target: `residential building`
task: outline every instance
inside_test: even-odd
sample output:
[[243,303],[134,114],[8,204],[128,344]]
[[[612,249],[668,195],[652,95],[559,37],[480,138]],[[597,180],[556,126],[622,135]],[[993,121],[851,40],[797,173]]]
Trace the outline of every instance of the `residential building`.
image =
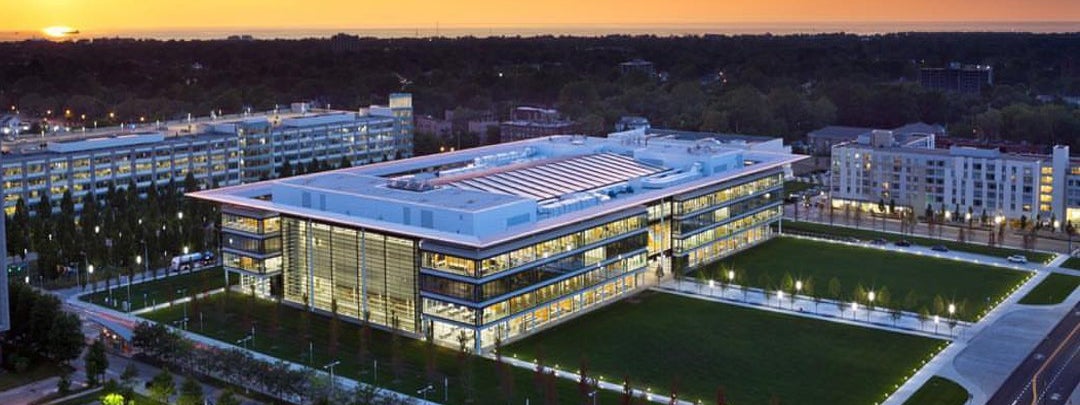
[[5,145],[9,152],[0,163],[3,174],[3,206],[10,215],[19,197],[31,206],[47,195],[57,202],[67,190],[71,190],[80,211],[84,200],[91,192],[102,198],[112,184],[123,186],[133,182],[142,189],[152,184],[163,186],[174,180],[179,183],[190,173],[202,184],[224,186],[251,182],[277,177],[286,161],[295,168],[315,160],[335,165],[344,159],[355,165],[377,162],[412,156],[412,119],[409,95],[391,95],[391,106],[348,111],[310,109],[304,103],[264,113],[171,122],[135,129],[130,128],[66,133],[50,136],[43,145],[39,137],[22,137]]
[[891,131],[875,131],[855,141],[833,146],[830,184],[832,203],[836,208],[851,205],[867,210],[876,210],[880,203],[894,204],[901,209],[913,209],[920,215],[928,205],[937,212],[948,211],[954,219],[969,213],[981,219],[984,213],[993,218],[1000,216],[1010,219],[1026,218],[1051,224],[1056,220],[1061,227],[1067,221],[1080,221],[1080,162],[1070,160],[1068,146],[1055,146],[1050,155],[1007,154],[998,150],[956,146],[945,149],[900,144]]
[[651,128],[651,125],[647,118],[638,116],[622,116],[615,125],[615,131],[622,131],[642,128],[647,129]]
[[500,127],[500,136],[502,142],[512,141],[556,135],[573,134],[576,130],[576,124],[572,121],[564,119],[557,110],[532,107],[518,107],[511,114],[510,120],[502,123]]
[[962,65],[958,63],[951,63],[948,67],[940,68],[924,67],[920,69],[920,83],[924,88],[951,92],[972,93],[979,93],[985,87],[993,85],[993,68],[988,65]]
[[453,122],[428,115],[416,116],[416,133],[418,134],[431,135],[442,138],[447,138],[453,135]]
[[688,271],[769,239],[780,219],[784,167],[805,157],[783,152],[770,142],[730,142],[709,138],[688,140],[669,135],[651,135],[640,129],[611,134],[607,137],[552,136],[188,194],[222,206],[222,255],[227,271],[241,274],[241,282],[261,296],[276,294],[287,304],[351,320],[366,319],[378,327],[399,330],[415,338],[429,336],[438,344],[457,347],[461,338],[477,353],[491,348],[498,339],[507,343],[633,294],[661,275]]
[[628,74],[634,72],[639,72],[648,76],[651,77],[656,75],[656,70],[653,62],[640,59],[636,59],[628,61],[619,64],[619,69],[622,74]]
[[[807,133],[807,144],[810,153],[815,155],[828,156],[831,152],[834,145],[855,141],[862,136],[868,136],[875,128],[841,126],[827,126]],[[934,141],[935,139],[946,135],[944,126],[921,123],[913,123],[889,130],[896,136],[903,139],[898,140],[903,144],[906,138],[916,142]],[[934,135],[929,137],[924,135]]]

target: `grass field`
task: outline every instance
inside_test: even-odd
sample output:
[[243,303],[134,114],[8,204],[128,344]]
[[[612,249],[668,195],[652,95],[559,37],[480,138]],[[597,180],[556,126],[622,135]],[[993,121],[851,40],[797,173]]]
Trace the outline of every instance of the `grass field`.
[[[158,303],[167,302],[180,297],[177,293],[178,289],[188,289],[183,295],[190,295],[223,287],[225,283],[223,273],[219,267],[213,267],[191,273],[185,273],[151,281],[132,284],[131,289],[131,295],[132,301],[131,310],[137,310]],[[81,300],[103,306],[114,308],[121,308],[119,302],[127,298],[127,284],[113,285],[112,295],[117,303],[110,305],[107,301],[109,294],[107,290],[103,290],[80,297]],[[233,285],[237,282],[235,275],[229,280]]]
[[[393,338],[389,332],[371,329],[368,359],[361,364],[359,358],[361,327],[352,323],[337,321],[337,327],[329,316],[318,315],[287,306],[230,293],[211,296],[189,306],[191,321],[189,330],[230,344],[248,335],[253,321],[256,326],[256,337],[250,348],[279,358],[309,365],[309,347],[313,348],[314,365],[320,366],[335,360],[342,361],[335,371],[342,376],[360,380],[408,394],[413,394],[430,383],[437,388],[430,397],[443,403],[443,377],[449,378],[450,404],[465,404],[464,388],[471,385],[476,404],[524,403],[527,397],[536,404],[544,401],[546,389],[534,382],[534,371],[505,366],[514,381],[509,402],[500,389],[500,368],[496,362],[475,356],[463,356],[457,351],[432,345],[430,349],[424,341],[405,337],[399,339],[401,360],[400,375],[395,380],[393,370]],[[579,391],[576,382],[559,379],[555,384],[558,402],[579,402]],[[170,323],[182,317],[181,306],[175,306],[142,315],[159,322]],[[600,404],[618,404],[619,393],[601,391]],[[433,356],[434,370],[429,374],[427,367],[429,353]],[[338,351],[331,350],[334,334],[338,337]],[[204,319],[204,326],[197,321],[200,311]],[[465,358],[471,359],[471,374],[467,371],[470,367]],[[374,359],[378,361],[376,380]]]
[[1030,262],[1046,263],[1055,256],[1049,253],[1033,252],[1016,249],[996,247],[969,243],[961,243],[954,240],[935,239],[914,235],[902,235],[882,232],[869,229],[859,229],[814,223],[790,221],[786,219],[783,223],[784,231],[789,230],[810,233],[846,237],[853,237],[864,240],[883,238],[893,241],[905,238],[915,244],[926,246],[942,245],[952,250],[1004,258],[1009,256],[1018,254],[1026,256]]
[[[879,292],[886,287],[890,296],[888,302],[876,301],[879,306],[915,311],[926,308],[930,313],[934,312],[933,301],[935,296],[941,296],[946,303],[955,302],[958,306],[958,318],[973,322],[986,309],[1003,297],[1030,275],[1024,272],[975,264],[887,251],[793,238],[775,238],[751,249],[737,254],[703,269],[707,277],[718,280],[724,278],[725,269],[734,268],[737,275],[736,283],[762,288],[777,289],[786,274],[811,285],[815,296],[850,301],[857,285]],[[841,283],[841,290],[838,296],[829,291],[829,283],[834,277]],[[914,301],[906,302],[908,292],[914,292]]]
[[924,405],[928,404],[939,405],[963,405],[969,399],[969,394],[964,388],[952,381],[941,377],[934,376],[929,380],[904,403],[906,405]]
[[1080,258],[1071,257],[1065,261],[1060,267],[1072,269],[1076,270],[1080,270]]
[[592,373],[621,381],[625,376],[634,383],[647,385],[655,393],[667,393],[675,385],[681,399],[715,404],[719,387],[723,387],[729,402],[737,404],[765,404],[775,397],[782,403],[817,405],[871,404],[881,400],[943,345],[941,341],[733,306],[667,294],[650,292],[615,304],[509,346],[505,351],[526,359],[542,358],[545,364],[561,364],[565,368],[576,368],[585,361]]
[[1051,274],[1019,301],[1020,304],[1035,305],[1051,305],[1060,303],[1073,292],[1080,283],[1080,277],[1057,273]]

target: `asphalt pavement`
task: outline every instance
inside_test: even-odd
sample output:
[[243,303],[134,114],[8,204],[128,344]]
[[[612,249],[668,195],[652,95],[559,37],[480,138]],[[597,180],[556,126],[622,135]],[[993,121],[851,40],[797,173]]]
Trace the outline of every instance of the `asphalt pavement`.
[[1072,310],[1044,339],[1014,371],[988,402],[989,405],[1067,404],[1070,396],[1080,382],[1080,302]]

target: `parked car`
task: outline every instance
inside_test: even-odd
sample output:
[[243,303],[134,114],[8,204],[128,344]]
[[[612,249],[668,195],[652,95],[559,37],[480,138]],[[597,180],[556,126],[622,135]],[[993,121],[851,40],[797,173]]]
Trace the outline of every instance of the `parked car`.
[[1026,256],[1021,255],[1017,254],[1018,255],[1012,255],[1007,257],[1007,261],[1014,263],[1026,264],[1028,261],[1026,257]]
[[879,238],[872,240],[870,243],[874,245],[883,245],[887,244],[887,240],[883,238]]
[[948,248],[943,245],[935,245],[931,247],[931,250],[939,252],[948,252],[949,250]]
[[901,239],[895,242],[894,245],[900,247],[909,247],[913,245],[910,241]]

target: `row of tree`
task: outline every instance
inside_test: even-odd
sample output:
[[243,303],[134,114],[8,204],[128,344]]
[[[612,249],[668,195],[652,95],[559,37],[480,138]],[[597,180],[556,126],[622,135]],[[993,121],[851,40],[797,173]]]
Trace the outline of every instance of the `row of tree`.
[[[141,189],[133,182],[119,186],[112,184],[101,198],[91,192],[77,202],[69,188],[63,195],[56,207],[47,193],[31,207],[22,199],[17,200],[14,212],[7,220],[8,254],[25,258],[29,252],[37,252],[37,267],[43,282],[76,275],[83,284],[87,279],[86,268],[90,265],[103,272],[121,269],[131,272],[147,267],[155,271],[186,250],[192,252],[206,250],[217,245],[215,226],[219,218],[215,205],[185,198],[183,193],[204,188],[189,174],[180,185],[171,180],[164,188],[153,184]],[[76,204],[82,204],[82,213],[77,213]]]

